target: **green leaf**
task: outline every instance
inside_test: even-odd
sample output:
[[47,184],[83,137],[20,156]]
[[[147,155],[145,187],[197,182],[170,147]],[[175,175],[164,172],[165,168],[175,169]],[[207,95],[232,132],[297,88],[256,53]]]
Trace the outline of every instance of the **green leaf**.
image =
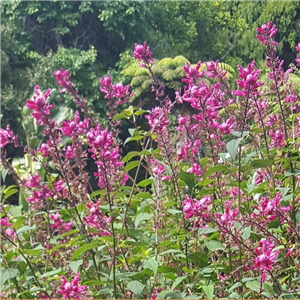
[[237,138],[239,139],[234,139],[230,141],[226,144],[227,151],[231,157],[233,161],[235,161],[237,150],[240,144],[240,142],[244,139],[242,138]]
[[142,293],[145,286],[146,285],[142,284],[138,281],[133,281],[128,284],[128,288],[136,295],[140,295]]
[[141,181],[137,184],[139,187],[143,187],[147,186],[151,184],[153,180],[152,178],[148,178],[150,179],[146,179]]
[[137,228],[139,226],[140,222],[147,220],[150,220],[154,215],[155,214],[141,213],[139,214],[138,214],[135,220],[135,228]]
[[144,138],[142,137],[144,136],[135,136],[127,138],[124,142],[124,146],[125,145],[129,142],[134,141],[138,141]]
[[236,282],[235,284],[230,287],[228,291],[230,292],[239,287],[243,285],[242,284],[241,282]]
[[71,259],[72,261],[76,259],[77,257],[81,255],[85,252],[89,250],[97,248],[100,244],[100,242],[92,242],[94,243],[84,245],[82,246],[74,252]]
[[188,277],[186,276],[179,276],[181,277],[177,277],[173,283],[172,288],[171,286],[171,290],[175,290],[173,289],[175,288],[183,281]]
[[251,226],[249,226],[242,229],[242,237],[245,241],[246,240],[250,237],[251,231]]
[[208,168],[204,176],[204,180],[205,179],[212,174],[217,172],[221,172],[229,169],[224,165],[217,165],[215,166],[214,166],[210,168]]
[[167,273],[171,273],[169,272],[175,273],[177,270],[177,268],[172,266],[159,266],[157,272],[158,274]]
[[210,241],[205,242],[205,246],[211,251],[222,250],[224,249],[223,244],[218,241],[214,240],[210,240]]
[[273,164],[273,161],[268,159],[257,159],[259,160],[255,160],[251,161],[251,163],[252,167],[256,168],[260,168],[269,166]]
[[19,235],[24,232],[32,230],[35,230],[36,229],[36,225],[32,225],[34,226],[24,226],[21,228],[17,230],[17,235]]
[[50,277],[54,275],[61,274],[63,273],[63,269],[61,268],[54,270],[44,273],[41,277],[41,278]]
[[214,297],[214,286],[211,284],[210,284],[206,286],[202,286],[202,288],[206,296],[206,299],[213,299]]
[[207,227],[209,228],[199,228],[198,231],[198,235],[207,234],[212,233],[218,231],[216,228],[211,228]]
[[70,263],[70,267],[74,273],[78,273],[77,272],[79,268],[83,263],[83,260],[76,260],[78,261],[73,261]]
[[116,115],[115,115],[112,120],[113,121],[124,119],[128,119],[129,117],[126,115],[121,113]]
[[[179,292],[169,292],[165,294],[164,299],[183,299],[182,294]],[[196,299],[195,297],[194,299]]]
[[256,293],[260,293],[260,285],[258,281],[257,280],[254,280],[246,282],[246,287],[253,291],[258,292]]
[[0,273],[1,275],[0,284],[0,288],[1,290],[3,286],[6,281],[10,279],[15,278],[19,272],[17,269],[9,268],[7,269],[1,269]]
[[18,205],[20,206],[11,206],[10,208],[10,212],[14,218],[16,218],[20,216],[21,214],[22,209],[22,205]]
[[153,271],[153,272],[156,276],[158,269],[158,264],[156,260],[151,258],[147,260],[144,266],[144,268],[147,268]]
[[127,173],[129,171],[134,168],[135,168],[139,165],[140,161],[138,160],[134,160],[136,161],[132,161],[128,163],[127,163],[124,169]]

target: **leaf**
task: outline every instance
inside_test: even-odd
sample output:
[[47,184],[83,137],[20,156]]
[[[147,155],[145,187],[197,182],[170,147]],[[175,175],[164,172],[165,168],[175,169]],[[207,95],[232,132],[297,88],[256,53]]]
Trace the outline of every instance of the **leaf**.
[[21,214],[22,209],[22,205],[18,205],[20,206],[11,206],[10,208],[10,212],[14,218],[16,218],[20,216]]
[[247,227],[246,227],[242,229],[242,237],[245,241],[246,240],[250,237],[251,231],[251,227],[249,226]]
[[6,281],[10,279],[15,278],[19,272],[17,269],[9,268],[7,269],[1,269],[0,273],[1,275],[0,284],[0,288],[1,290],[3,286]]
[[54,270],[44,273],[41,277],[41,278],[50,277],[54,275],[61,274],[62,274],[63,270],[64,269],[60,268],[55,270]]
[[120,114],[115,115],[112,120],[113,121],[124,119],[128,119],[129,117],[124,114],[120,113]]
[[173,289],[175,288],[183,281],[188,277],[186,276],[179,276],[181,277],[177,277],[173,283],[172,288],[171,286],[171,290],[175,290]]
[[150,220],[154,215],[155,214],[141,213],[139,214],[138,214],[135,220],[135,228],[137,228],[139,226],[140,222],[147,220]]
[[151,184],[153,180],[152,178],[149,178],[141,181],[137,184],[139,187],[143,187],[147,186]]
[[[182,294],[179,292],[169,292],[165,294],[164,299],[183,299]],[[195,297],[194,299],[196,299]]]
[[246,282],[246,287],[253,291],[254,291],[258,293],[260,293],[260,285],[257,280],[254,280]]
[[230,292],[239,287],[243,285],[242,284],[241,282],[236,282],[235,284],[230,287],[228,291]]
[[151,258],[147,261],[146,260],[146,264],[145,262],[144,268],[148,268],[148,269],[152,270],[155,275],[157,274],[158,266],[158,264],[156,260]]
[[213,299],[214,297],[214,286],[211,284],[210,284],[206,286],[202,286],[202,288],[206,296],[206,299]]
[[239,139],[234,139],[230,141],[226,144],[227,151],[231,157],[233,161],[235,161],[237,150],[240,144],[240,142],[244,139],[242,138],[237,138]]
[[128,288],[136,295],[140,295],[142,293],[145,286],[146,285],[142,284],[138,281],[133,281],[128,284]]
[[199,228],[198,231],[198,235],[207,234],[212,233],[218,231],[216,228],[212,228],[208,227],[209,228]]
[[213,173],[218,172],[224,171],[229,169],[224,165],[217,165],[215,166],[214,166],[210,168],[208,168],[204,176],[204,180],[205,179]]
[[171,273],[169,272],[175,273],[177,270],[177,268],[172,266],[159,266],[157,272],[158,274],[167,273]]
[[255,160],[251,161],[251,163],[252,167],[257,168],[265,167],[269,166],[273,164],[273,161],[268,159],[257,159],[259,160]]
[[72,261],[76,259],[77,257],[81,255],[85,252],[89,250],[97,248],[100,244],[99,242],[92,242],[94,243],[84,245],[82,246],[74,252],[71,259]]
[[17,235],[19,235],[24,232],[32,230],[35,230],[36,229],[36,225],[32,225],[34,226],[24,226],[21,228],[17,230]]
[[78,261],[73,261],[70,263],[70,267],[74,273],[77,273],[79,267],[83,264],[83,260],[76,260]]
[[211,251],[222,250],[224,249],[223,244],[218,241],[214,240],[210,240],[210,241],[205,242],[205,246]]
[[134,160],[136,161],[132,161],[128,163],[127,164],[124,169],[127,173],[129,171],[134,168],[135,168],[139,165],[140,161],[138,160]]
[[132,136],[134,137],[129,137],[124,141],[124,145],[128,143],[129,142],[134,141],[138,141],[144,138],[142,137],[144,136]]

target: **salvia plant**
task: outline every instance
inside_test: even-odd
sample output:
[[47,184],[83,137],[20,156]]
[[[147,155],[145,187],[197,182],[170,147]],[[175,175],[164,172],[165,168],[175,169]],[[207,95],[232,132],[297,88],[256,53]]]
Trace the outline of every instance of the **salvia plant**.
[[[1,223],[1,296],[12,298],[108,299],[113,298],[175,299],[224,298],[298,298],[300,294],[300,181],[300,103],[289,77],[296,67],[283,70],[283,62],[276,54],[278,43],[273,39],[277,29],[271,22],[257,29],[257,38],[266,50],[267,79],[263,82],[253,60],[248,66],[237,66],[238,78],[235,89],[226,71],[222,69],[218,61],[206,62],[204,69],[200,61],[195,67],[185,64],[184,88],[177,91],[173,100],[166,94],[164,85],[152,72],[154,62],[149,46],[135,44],[133,55],[140,65],[152,75],[152,91],[157,99],[150,112],[130,105],[134,92],[130,86],[112,82],[111,77],[100,78],[100,90],[108,101],[109,110],[107,127],[103,125],[71,82],[68,69],[53,72],[61,91],[73,98],[78,108],[73,118],[58,122],[52,117],[51,88],[43,93],[36,85],[34,98],[25,103],[37,125],[43,129],[44,137],[36,148],[30,142],[25,149],[25,159],[19,164],[12,164],[6,157],[5,147],[9,144],[19,147],[17,137],[9,128],[1,129],[1,147],[2,177],[10,173],[16,185],[2,188]],[[128,123],[130,136],[122,144],[119,138],[120,124]],[[19,191],[21,201],[19,206],[8,206],[7,199]],[[122,155],[121,151],[125,144],[134,145],[136,150]],[[169,118],[179,110],[188,112],[179,114],[175,123]],[[300,65],[300,53],[296,59],[296,66]],[[89,169],[92,163],[95,171],[92,175]],[[180,110],[181,106],[190,107],[190,110]],[[300,52],[300,44],[295,48]]]

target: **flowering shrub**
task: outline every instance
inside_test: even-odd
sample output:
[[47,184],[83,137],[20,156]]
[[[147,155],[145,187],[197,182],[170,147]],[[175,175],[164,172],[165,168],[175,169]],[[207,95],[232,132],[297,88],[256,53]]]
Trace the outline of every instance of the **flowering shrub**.
[[[69,93],[79,107],[74,118],[59,122],[51,117],[50,88],[43,94],[36,85],[33,100],[27,100],[26,104],[36,122],[44,131],[44,138],[36,148],[29,144],[26,150],[36,168],[15,168],[5,157],[5,145],[14,143],[17,147],[17,137],[9,128],[1,129],[1,144],[2,178],[8,172],[13,175],[16,185],[4,189],[1,211],[2,262],[1,287],[5,296],[13,298],[95,298],[169,298],[173,299],[218,298],[291,298],[300,296],[299,257],[300,233],[299,189],[300,111],[299,100],[288,77],[293,69],[283,70],[283,60],[276,56],[277,42],[273,40],[277,29],[271,22],[257,29],[257,37],[266,49],[267,80],[263,82],[253,60],[248,66],[238,66],[239,77],[236,88],[218,61],[185,66],[184,91],[177,91],[173,100],[165,92],[163,84],[152,73],[154,62],[149,46],[136,44],[133,53],[141,68],[147,69],[154,78],[151,90],[155,93],[157,102],[151,112],[129,105],[134,92],[127,86],[112,83],[111,77],[100,78],[100,89],[105,95],[110,109],[108,126],[103,126],[87,105],[87,100],[79,96],[71,81],[68,70],[59,70],[54,73],[62,93]],[[121,156],[122,143],[118,138],[120,122],[131,123],[130,135],[123,144],[137,143],[141,149]],[[6,204],[5,200],[18,191],[27,202],[28,209],[22,205],[15,207]],[[170,117],[180,105],[192,106],[192,114],[179,114],[175,125]],[[88,160],[94,161],[96,168],[94,175],[99,189],[93,191],[87,165]],[[148,131],[137,125],[137,121],[144,116],[150,126]],[[142,168],[146,178],[138,180]],[[118,111],[120,105],[128,105],[123,111]],[[300,66],[300,53],[295,62]],[[295,48],[300,52],[300,44]]]

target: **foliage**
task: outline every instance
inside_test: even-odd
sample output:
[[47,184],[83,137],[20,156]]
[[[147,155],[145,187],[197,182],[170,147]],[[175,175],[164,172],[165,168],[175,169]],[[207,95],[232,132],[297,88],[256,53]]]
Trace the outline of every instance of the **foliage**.
[[[172,72],[183,65],[183,57],[167,58],[155,62],[148,44],[135,44],[134,55],[140,68],[133,65],[134,73],[143,72],[152,78],[150,89],[155,95],[155,107],[150,111],[131,105],[132,91],[129,85],[113,84],[111,76],[100,78],[100,90],[109,104],[108,127],[102,123],[70,79],[70,72],[61,68],[53,73],[61,95],[54,89],[41,90],[36,84],[34,95],[26,101],[23,123],[26,130],[28,146],[23,160],[10,160],[6,158],[6,146],[18,147],[18,139],[9,126],[1,130],[1,176],[4,181],[9,172],[13,177],[16,185],[2,186],[1,224],[2,252],[0,285],[3,297],[26,299],[31,298],[95,299],[120,298],[184,299],[207,298],[274,298],[287,299],[299,297],[299,250],[300,240],[299,183],[300,111],[299,100],[290,80],[292,69],[283,70],[283,62],[276,54],[278,44],[273,38],[277,31],[272,22],[257,28],[257,37],[267,50],[267,79],[263,82],[253,60],[248,66],[237,66],[238,76],[235,89],[230,86],[230,78],[218,61],[184,65],[182,82],[187,85],[181,90],[176,90],[174,100],[168,96],[161,81],[173,82]],[[77,108],[74,116],[70,118],[70,110],[53,104],[56,97],[72,97]],[[175,105],[191,105],[193,113],[178,115],[176,126],[170,121]],[[118,138],[121,122],[130,123],[129,134],[122,146]],[[139,151],[131,151],[122,157],[120,152],[127,144],[139,145]],[[78,63],[84,65],[94,57],[93,50],[84,53]],[[75,74],[80,68],[72,57],[75,53],[71,51],[62,61],[70,59]],[[19,192],[19,206],[7,206],[7,200]],[[138,125],[139,118],[147,120],[149,129],[145,130]],[[93,164],[95,172],[92,177],[88,175],[89,164]],[[300,42],[296,48],[299,53],[295,63],[300,67]],[[60,48],[55,59],[65,55],[65,49]],[[97,190],[92,189],[92,180],[97,180]],[[128,107],[119,112],[120,105]],[[139,177],[143,169],[144,178]]]

